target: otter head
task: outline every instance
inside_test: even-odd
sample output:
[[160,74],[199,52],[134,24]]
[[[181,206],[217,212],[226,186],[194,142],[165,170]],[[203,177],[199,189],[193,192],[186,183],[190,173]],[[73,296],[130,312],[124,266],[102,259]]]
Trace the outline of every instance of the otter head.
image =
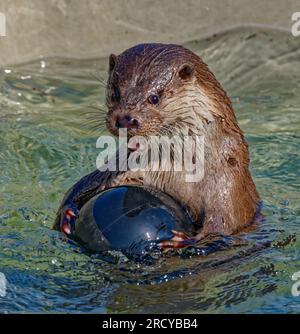
[[205,121],[210,122],[213,118],[213,109],[218,109],[215,102],[222,101],[230,104],[229,100],[219,84],[204,62],[195,54],[182,46],[169,44],[140,44],[125,51],[118,56],[112,54],[109,59],[109,76],[107,86],[107,97],[106,101],[108,109],[107,120],[107,128],[112,134],[117,135],[120,128],[127,128],[129,137],[134,135],[147,136],[157,134],[172,135],[184,128],[199,126]]

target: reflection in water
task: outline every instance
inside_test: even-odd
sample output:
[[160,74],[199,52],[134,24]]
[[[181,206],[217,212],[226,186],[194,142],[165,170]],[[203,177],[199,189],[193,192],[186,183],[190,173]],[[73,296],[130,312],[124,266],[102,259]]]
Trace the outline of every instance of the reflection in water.
[[2,70],[0,76],[0,197],[0,270],[7,278],[6,296],[0,298],[0,311],[5,312],[157,312],[299,312],[299,301],[291,295],[292,274],[300,270],[299,231],[300,210],[299,206],[300,172],[300,121],[299,104],[300,75],[299,68],[300,56],[299,41],[286,33],[249,29],[245,29],[190,43],[186,45],[202,56],[231,96],[241,126],[250,144],[252,173],[263,201],[264,220],[258,227],[234,237],[211,236],[211,240],[204,240],[199,250],[189,249],[176,256],[167,255],[151,265],[135,264],[116,251],[104,256],[87,255],[77,246],[63,242],[55,231],[51,230],[57,208],[65,190],[83,175],[94,169],[97,152],[95,147],[96,137],[106,131],[101,125],[103,121],[104,86],[95,76],[106,77],[106,60],[79,61],[62,59],[49,59],[42,68],[39,61]]

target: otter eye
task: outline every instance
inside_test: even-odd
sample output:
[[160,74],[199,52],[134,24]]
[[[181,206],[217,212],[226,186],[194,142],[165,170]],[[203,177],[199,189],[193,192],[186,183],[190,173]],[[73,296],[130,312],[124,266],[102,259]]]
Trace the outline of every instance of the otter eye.
[[156,95],[150,95],[148,99],[149,102],[154,105],[158,104],[159,100],[159,97]]
[[113,91],[111,98],[113,102],[119,102],[121,97],[119,89],[116,87],[115,88],[114,86]]

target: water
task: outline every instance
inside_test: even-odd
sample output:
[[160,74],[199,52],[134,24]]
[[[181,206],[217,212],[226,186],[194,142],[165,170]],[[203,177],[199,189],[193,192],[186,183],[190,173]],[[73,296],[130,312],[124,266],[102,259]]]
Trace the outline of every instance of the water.
[[168,256],[151,265],[134,264],[116,252],[105,259],[85,254],[76,246],[63,242],[57,233],[51,229],[57,208],[65,191],[78,179],[95,168],[95,160],[98,153],[95,147],[96,138],[101,133],[101,116],[95,119],[100,125],[93,130],[89,120],[96,117],[90,106],[102,107],[105,92],[102,84],[95,76],[106,77],[106,60],[77,61],[68,59],[45,59],[0,70],[0,263],[1,283],[0,312],[110,312],[231,313],[239,312],[256,313],[300,312],[299,298],[292,296],[292,274],[300,270],[300,207],[299,203],[300,177],[300,56],[299,39],[282,32],[245,29],[230,32],[204,40],[192,42],[187,45],[203,57],[232,98],[239,122],[250,144],[251,156],[251,171],[263,201],[264,220],[257,229],[253,229],[236,237],[222,239],[217,251],[205,256],[198,256],[187,252],[180,256]]

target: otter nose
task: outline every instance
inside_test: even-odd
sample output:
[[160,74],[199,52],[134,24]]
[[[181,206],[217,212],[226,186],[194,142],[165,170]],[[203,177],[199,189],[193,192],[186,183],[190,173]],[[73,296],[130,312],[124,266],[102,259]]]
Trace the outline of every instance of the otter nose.
[[136,118],[132,118],[131,116],[127,114],[128,115],[122,116],[117,116],[115,124],[115,127],[119,129],[120,128],[138,128],[139,124],[139,122]]

